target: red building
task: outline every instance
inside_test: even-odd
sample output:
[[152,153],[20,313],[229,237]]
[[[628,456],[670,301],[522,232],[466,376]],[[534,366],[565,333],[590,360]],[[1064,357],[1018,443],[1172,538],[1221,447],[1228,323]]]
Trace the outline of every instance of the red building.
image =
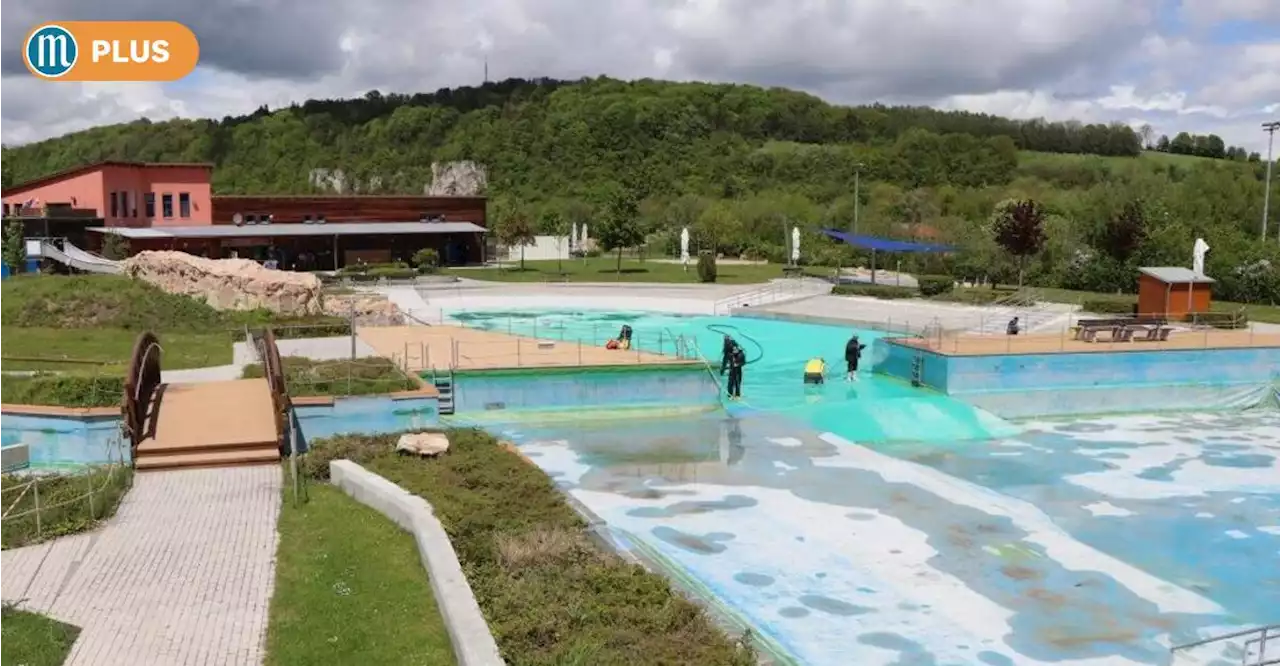
[[215,258],[232,256],[280,260],[281,266],[313,270],[335,269],[358,260],[375,263],[409,259],[420,248],[434,248],[444,263],[452,265],[482,262],[486,227],[486,199],[482,197],[376,196],[307,195],[303,196],[214,195],[211,188],[212,164],[166,164],[112,161],[74,168],[4,189],[4,216],[23,220],[27,237],[55,237],[97,251],[105,234],[115,234],[126,240],[131,252],[169,248]]

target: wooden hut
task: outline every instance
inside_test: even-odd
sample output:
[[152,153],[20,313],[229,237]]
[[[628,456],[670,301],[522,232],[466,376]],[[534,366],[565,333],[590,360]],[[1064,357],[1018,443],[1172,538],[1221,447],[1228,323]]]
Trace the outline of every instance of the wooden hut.
[[1187,314],[1210,312],[1211,290],[1214,279],[1182,267],[1144,267],[1139,269],[1138,312],[1139,316],[1157,316],[1172,320],[1183,320]]

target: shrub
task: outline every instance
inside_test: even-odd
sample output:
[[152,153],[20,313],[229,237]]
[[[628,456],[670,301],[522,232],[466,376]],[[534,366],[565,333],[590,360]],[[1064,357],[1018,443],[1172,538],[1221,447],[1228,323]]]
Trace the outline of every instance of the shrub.
[[120,375],[81,375],[38,374],[27,376],[5,375],[0,379],[5,403],[74,407],[108,407],[121,405],[124,387],[124,377]]
[[705,283],[714,283],[717,279],[717,269],[715,257],[710,252],[704,252],[699,255],[697,265],[697,271],[700,282]]
[[925,296],[934,296],[953,291],[954,286],[954,281],[952,277],[948,276],[919,276],[918,283],[920,293]]
[[1131,315],[1135,313],[1137,305],[1136,300],[1130,299],[1086,299],[1081,302],[1081,309],[1085,312],[1101,314]]
[[6,512],[11,512],[4,518],[3,547],[7,549],[31,544],[49,538],[82,532],[91,529],[114,514],[122,498],[132,484],[133,470],[127,465],[116,464],[94,467],[79,473],[59,473],[40,476],[38,480],[38,493],[24,491],[27,484],[34,479],[30,476],[5,475],[0,481]]
[[[374,395],[414,390],[421,386],[418,382],[404,374],[391,360],[384,358],[364,358],[354,361],[345,359],[318,361],[302,357],[286,357],[282,359],[286,385],[290,396]],[[260,378],[264,376],[262,364],[252,364],[245,367],[241,375],[245,378]]]
[[1013,291],[984,288],[970,288],[958,290],[953,289],[933,297],[936,300],[979,305],[993,303],[1010,295]]
[[856,284],[838,284],[832,289],[832,294],[836,295],[859,296],[868,296],[880,299],[896,299],[911,298],[917,295],[917,291],[911,288],[892,285]]
[[432,273],[436,271],[439,265],[439,254],[434,248],[424,248],[419,250],[413,255],[412,262],[417,268],[418,272],[423,274]]
[[429,502],[449,536],[464,572],[506,662],[512,666],[543,664],[696,664],[700,666],[745,666],[757,663],[754,651],[718,630],[699,607],[673,590],[667,579],[594,544],[588,527],[545,473],[506,449],[486,433],[476,430],[449,430],[449,452],[429,460],[392,452],[398,435],[340,436],[315,442],[303,468],[314,478],[326,478],[328,459],[351,459]]

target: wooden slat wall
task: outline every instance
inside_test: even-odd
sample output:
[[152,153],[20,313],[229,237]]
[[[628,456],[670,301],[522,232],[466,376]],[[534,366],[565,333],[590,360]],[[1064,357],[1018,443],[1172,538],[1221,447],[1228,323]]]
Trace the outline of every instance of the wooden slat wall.
[[275,223],[298,223],[303,221],[306,215],[316,216],[323,215],[327,222],[410,222],[419,220],[422,215],[444,215],[447,221],[470,222],[486,227],[486,199],[482,197],[369,196],[225,196],[213,195],[212,200],[213,211],[212,218],[215,225],[233,225],[233,215],[238,212],[245,216],[271,214]]

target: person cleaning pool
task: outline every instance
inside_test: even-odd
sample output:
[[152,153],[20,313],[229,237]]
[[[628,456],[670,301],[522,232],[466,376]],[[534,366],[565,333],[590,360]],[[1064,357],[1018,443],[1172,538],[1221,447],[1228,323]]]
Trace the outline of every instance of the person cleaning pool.
[[816,357],[809,360],[804,367],[804,383],[809,384],[820,385],[825,383],[826,365],[824,358]]
[[725,333],[722,348],[722,360],[719,373],[723,376],[728,368],[734,350],[738,345],[731,335]]
[[861,354],[867,345],[861,344],[856,334],[853,334],[846,344],[845,351],[845,357],[847,369],[846,381],[857,381],[857,373]]
[[733,351],[729,354],[728,373],[728,381],[727,392],[730,400],[741,400],[741,389],[743,378],[743,373],[746,362],[745,353],[741,346],[735,344]]

